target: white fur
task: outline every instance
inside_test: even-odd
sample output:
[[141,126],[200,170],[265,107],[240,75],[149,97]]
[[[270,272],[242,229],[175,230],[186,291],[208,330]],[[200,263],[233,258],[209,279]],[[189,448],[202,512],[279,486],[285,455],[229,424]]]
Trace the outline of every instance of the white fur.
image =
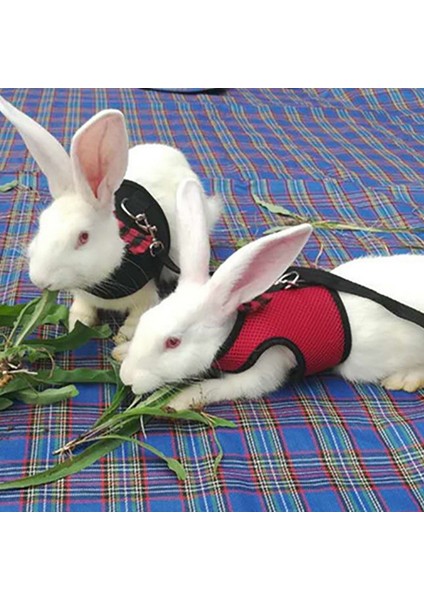
[[[397,317],[375,302],[348,294],[340,294],[348,314],[352,333],[352,350],[347,360],[334,370],[350,381],[378,382],[403,372],[421,369],[424,381],[424,330],[418,326]],[[398,301],[424,312],[424,281],[421,274],[424,273],[424,256],[414,255],[397,255],[389,257],[366,257],[351,261],[336,268],[334,272],[345,278],[369,287]]]
[[[212,278],[204,283],[197,281],[195,262],[197,254],[195,248],[191,247],[192,265],[187,264],[176,291],[160,304],[142,315],[132,342],[118,348],[118,354],[123,361],[121,368],[121,378],[137,394],[147,393],[164,384],[192,378],[200,379],[183,390],[170,404],[173,408],[180,410],[193,406],[239,398],[257,398],[278,388],[286,379],[295,362],[294,354],[285,347],[273,347],[265,352],[252,368],[240,374],[224,374],[222,378],[201,380],[235,323],[237,305],[252,299],[267,289],[285,270],[300,251],[310,235],[311,229],[308,225],[300,225],[255,241],[235,253],[221,265]],[[336,372],[351,381],[381,382],[389,388],[413,391],[424,384],[424,329],[395,316],[379,305],[369,300],[347,294],[340,294],[349,318],[352,334],[352,351],[347,360],[336,368]],[[349,262],[335,269],[336,273],[394,298],[424,312],[424,256],[400,255],[402,256],[365,258]],[[183,212],[189,209],[198,225],[201,221],[202,205],[201,198],[186,197],[181,193],[177,209]],[[166,349],[165,344],[168,337],[179,337],[182,343],[176,349]],[[192,239],[181,245],[181,253],[187,252]],[[208,272],[203,265],[205,279]],[[205,257],[204,249],[199,253]]]
[[[210,367],[217,352],[229,334],[235,322],[237,306],[265,291],[290,264],[306,242],[311,232],[311,226],[302,225],[259,240],[241,249],[221,265],[209,280],[208,271],[209,251],[207,237],[198,233],[206,228],[202,198],[190,182],[181,184],[177,197],[177,205],[182,273],[177,290],[159,304],[142,315],[132,341],[117,348],[116,358],[122,358],[121,375],[123,383],[131,385],[135,394],[148,392],[166,383],[201,377]],[[226,375],[221,379],[208,380],[185,389],[171,405],[180,408],[193,404],[215,402],[229,398],[260,396],[265,391],[276,388],[294,365],[294,355],[282,348],[273,348],[250,369],[240,375]],[[196,234],[183,236],[187,215],[190,215]],[[182,342],[178,348],[166,349],[166,340],[172,337],[180,338]]]
[[[206,198],[199,181],[183,154],[177,149],[161,144],[144,144],[128,149],[128,139],[123,114],[116,110],[104,110],[93,117],[79,129],[73,137],[70,157],[56,139],[37,123],[0,97],[0,110],[18,129],[32,155],[48,179],[50,190],[55,201],[40,215],[39,230],[29,246],[30,278],[40,289],[71,290],[75,298],[70,313],[70,327],[80,320],[90,326],[95,322],[98,308],[131,312],[119,334],[119,340],[131,337],[139,316],[158,301],[157,291],[152,281],[137,293],[115,300],[103,300],[85,292],[82,288],[98,284],[106,279],[121,262],[124,251],[124,242],[120,239],[118,225],[113,213],[114,194],[125,177],[146,187],[159,203],[166,214],[171,232],[170,258],[177,263],[179,253],[176,232],[176,194],[180,181],[190,179],[200,190],[207,222],[206,235],[217,220],[221,205],[218,198]],[[84,231],[89,232],[90,237],[87,245],[77,248],[78,235]],[[163,277],[169,279],[176,276],[164,268]]]

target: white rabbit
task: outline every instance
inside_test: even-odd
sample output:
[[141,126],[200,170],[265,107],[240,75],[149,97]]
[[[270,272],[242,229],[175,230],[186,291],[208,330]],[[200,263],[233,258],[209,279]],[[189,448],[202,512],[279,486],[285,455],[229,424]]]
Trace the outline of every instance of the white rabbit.
[[[254,241],[236,252],[225,261],[209,279],[208,270],[210,249],[206,233],[206,217],[202,205],[200,189],[195,181],[187,181],[181,185],[177,194],[177,218],[180,247],[181,276],[176,291],[159,304],[142,315],[132,342],[117,347],[117,353],[123,360],[120,373],[123,383],[131,386],[135,394],[147,393],[165,384],[204,377],[210,369],[237,322],[238,308],[267,291],[292,263],[308,239],[312,229],[309,225],[300,225]],[[424,329],[389,312],[382,306],[365,298],[340,292],[340,297],[347,313],[351,332],[351,350],[347,359],[334,370],[351,381],[382,382],[387,388],[413,391],[424,384]],[[225,373],[190,385],[171,401],[170,406],[178,411],[193,406],[240,398],[256,398],[273,391],[286,381],[298,361],[290,348],[276,344],[266,349],[251,367],[239,373]],[[333,271],[424,312],[424,256],[401,255],[392,257],[378,257],[355,260],[340,266]],[[184,225],[189,216],[198,224],[187,232]],[[307,317],[305,309],[300,320]]]
[[[74,328],[77,319],[89,326],[95,322],[98,308],[130,312],[117,337],[120,342],[131,338],[139,317],[144,311],[159,302],[155,280],[151,279],[142,289],[115,299],[103,299],[85,291],[108,280],[124,259],[125,242],[120,238],[118,222],[114,214],[114,194],[125,178],[144,186],[160,205],[167,218],[171,236],[169,256],[175,263],[178,257],[175,226],[175,201],[178,184],[188,177],[198,180],[183,154],[177,149],[161,144],[142,144],[129,149],[127,131],[122,113],[117,110],[104,110],[95,115],[76,132],[72,140],[70,156],[56,139],[40,125],[0,97],[0,111],[17,129],[23,138],[29,151],[47,178],[54,202],[42,212],[39,221],[39,230],[29,246],[29,270],[31,281],[41,289],[60,290],[71,290],[74,298],[70,311],[70,327]],[[206,212],[207,226],[202,232],[208,232],[219,216],[220,204],[218,198],[207,198],[202,191],[202,201]],[[172,278],[171,271],[165,268],[160,277]]]

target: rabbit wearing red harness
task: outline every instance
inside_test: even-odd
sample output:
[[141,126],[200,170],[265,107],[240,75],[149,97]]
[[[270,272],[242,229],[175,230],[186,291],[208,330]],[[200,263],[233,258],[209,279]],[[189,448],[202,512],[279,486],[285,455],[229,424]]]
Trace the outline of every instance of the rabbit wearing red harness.
[[[147,393],[165,384],[198,378],[199,382],[190,385],[171,401],[170,406],[178,410],[191,406],[241,398],[256,398],[273,391],[286,381],[293,370],[306,374],[333,367],[337,373],[352,381],[381,382],[388,388],[412,391],[424,384],[424,329],[390,313],[382,306],[368,299],[345,293],[320,298],[307,293],[302,300],[302,288],[296,291],[301,303],[289,307],[293,287],[277,293],[275,284],[297,256],[310,236],[312,228],[306,223],[254,241],[232,254],[210,278],[208,272],[210,253],[205,212],[202,207],[201,192],[196,182],[187,180],[179,188],[177,195],[177,229],[180,242],[181,277],[176,291],[141,317],[133,341],[116,349],[122,360],[121,378],[137,394]],[[424,311],[424,279],[415,275],[424,269],[424,256],[401,255],[390,257],[373,257],[354,260],[332,271],[359,284],[367,285],[420,311]],[[297,319],[299,331],[292,325],[293,318]],[[288,325],[280,325],[289,314]]]

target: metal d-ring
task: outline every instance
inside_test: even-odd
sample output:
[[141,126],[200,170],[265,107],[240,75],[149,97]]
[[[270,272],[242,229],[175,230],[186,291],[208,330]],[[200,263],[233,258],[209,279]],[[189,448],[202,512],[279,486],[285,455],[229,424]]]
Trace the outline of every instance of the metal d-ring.
[[125,214],[130,217],[143,232],[147,234],[152,236],[154,242],[158,241],[156,239],[157,227],[150,224],[145,213],[140,213],[136,215],[130,212],[125,203],[130,199],[128,198],[124,198],[121,202],[121,207]]
[[122,199],[121,203],[121,207],[124,213],[132,219],[136,224],[144,233],[149,234],[150,232],[149,225],[147,221],[146,214],[142,213],[135,215],[127,208],[126,204],[129,199],[128,197]]
[[160,240],[156,239],[155,238],[151,244],[150,243],[149,250],[152,257],[156,257],[160,255],[163,251],[164,249],[164,245]]
[[285,283],[285,289],[289,289],[292,287],[298,287],[300,278],[300,274],[298,272],[294,271],[290,271],[285,273],[276,281],[274,285],[278,285],[282,284],[283,286]]

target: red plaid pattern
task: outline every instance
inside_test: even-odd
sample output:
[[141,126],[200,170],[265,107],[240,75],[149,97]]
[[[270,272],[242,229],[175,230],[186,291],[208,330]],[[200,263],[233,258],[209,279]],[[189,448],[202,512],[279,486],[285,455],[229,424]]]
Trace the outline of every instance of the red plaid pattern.
[[153,241],[153,237],[150,235],[146,235],[138,229],[129,227],[120,220],[118,219],[120,230],[120,236],[126,243],[128,247],[129,252],[134,255],[138,255],[143,254],[148,251]]

